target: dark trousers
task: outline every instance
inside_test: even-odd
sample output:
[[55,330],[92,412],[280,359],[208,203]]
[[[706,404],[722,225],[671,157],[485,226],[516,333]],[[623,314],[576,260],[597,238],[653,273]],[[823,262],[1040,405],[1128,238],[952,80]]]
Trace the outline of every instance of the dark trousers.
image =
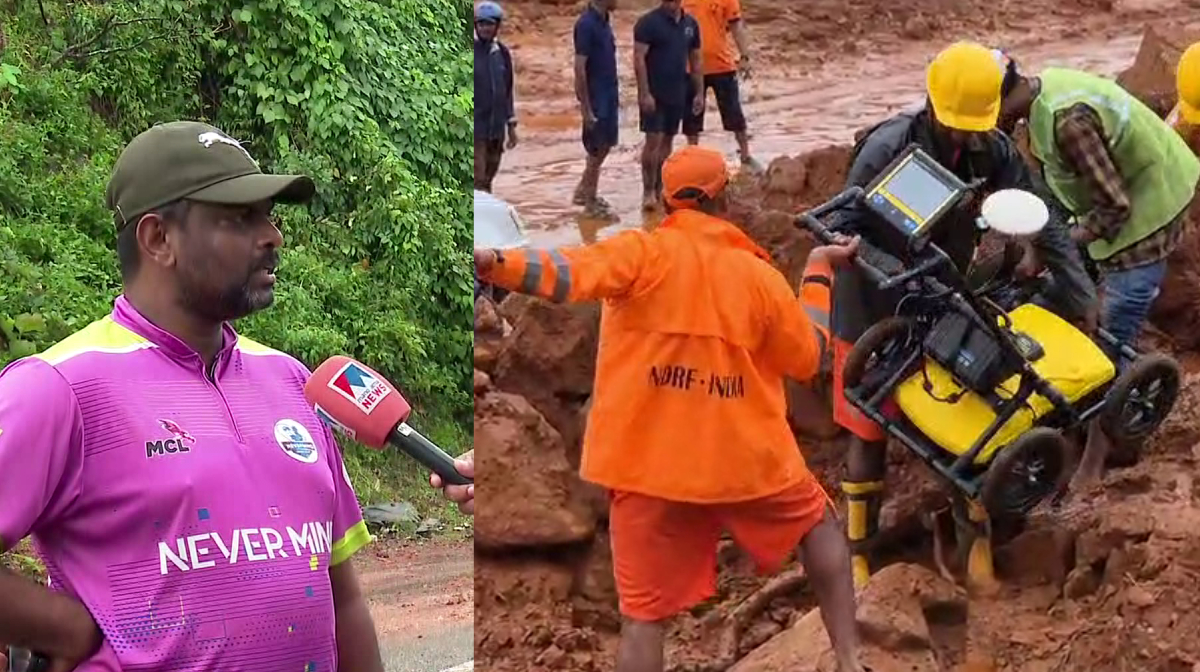
[[492,183],[498,171],[504,149],[504,139],[497,139],[493,140],[476,138],[474,142],[474,189],[490,193],[492,189]]

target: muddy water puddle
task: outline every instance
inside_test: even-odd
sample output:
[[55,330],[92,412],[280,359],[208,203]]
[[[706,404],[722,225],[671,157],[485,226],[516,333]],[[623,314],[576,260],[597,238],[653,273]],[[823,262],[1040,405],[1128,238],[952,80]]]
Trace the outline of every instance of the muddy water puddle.
[[[541,80],[529,86],[542,97],[521,102],[522,144],[506,155],[495,184],[495,193],[515,205],[525,220],[532,240],[540,247],[593,241],[632,227],[652,227],[662,218],[661,212],[641,212],[641,137],[636,106],[629,104],[622,109],[620,145],[609,155],[601,175],[600,193],[611,204],[618,218],[614,222],[587,218],[570,200],[583,168],[583,155],[567,70],[565,87]],[[744,107],[750,124],[752,152],[764,167],[779,156],[794,156],[829,145],[852,143],[854,132],[922,101],[925,62],[940,45],[918,45],[898,54],[858,58],[848,57],[802,72],[777,65],[743,84]],[[1110,37],[1112,29],[1100,33],[1022,46],[1031,37],[1007,38],[1026,70],[1036,70],[1049,65],[1061,65],[1112,76],[1133,62],[1146,21],[1127,21],[1127,34]],[[710,95],[702,144],[722,150],[737,171],[736,145],[731,134],[722,131],[714,100]],[[541,48],[515,51],[519,69],[521,58],[538,58]],[[631,103],[635,97],[623,71],[622,98]],[[544,75],[547,71],[538,67],[531,76]],[[619,67],[629,70],[624,53]],[[675,146],[681,146],[685,139],[677,135]],[[1068,35],[1083,30],[1065,29]]]

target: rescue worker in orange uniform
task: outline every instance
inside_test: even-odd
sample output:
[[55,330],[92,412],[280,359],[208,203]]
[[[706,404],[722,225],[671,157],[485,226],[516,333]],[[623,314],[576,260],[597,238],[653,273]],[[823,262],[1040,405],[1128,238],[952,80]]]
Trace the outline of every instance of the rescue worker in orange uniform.
[[715,594],[718,542],[726,529],[765,572],[778,570],[796,548],[814,587],[841,672],[860,671],[849,549],[828,496],[807,466],[786,418],[784,375],[805,382],[819,375],[829,338],[830,283],[834,266],[844,265],[856,251],[857,239],[841,238],[838,245],[815,248],[809,256],[799,299],[765,252],[737,227],[723,218],[729,173],[721,153],[698,146],[686,146],[669,156],[662,169],[663,196],[670,214],[653,232],[629,231],[591,245],[554,250],[475,250],[476,270],[487,283],[560,302],[604,301],[593,403],[584,441],[580,476],[611,491],[610,538],[623,627],[616,672],[662,672],[665,621]]
[[1169,115],[1167,120],[1196,154],[1200,156],[1200,41],[1190,46],[1183,54],[1178,65],[1176,81],[1177,85],[1178,103]]

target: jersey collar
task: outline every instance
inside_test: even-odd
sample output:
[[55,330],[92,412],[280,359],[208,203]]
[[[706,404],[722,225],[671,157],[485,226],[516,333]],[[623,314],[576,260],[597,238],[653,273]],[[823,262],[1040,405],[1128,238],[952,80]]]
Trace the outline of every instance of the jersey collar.
[[[129,301],[123,293],[116,299],[112,313],[112,320],[148,340],[173,359],[203,367],[203,359],[193,348],[171,333],[155,325],[137,310]],[[216,357],[215,361],[219,362],[226,358],[235,347],[238,339],[236,332],[227,321],[222,327],[223,335],[222,346]]]

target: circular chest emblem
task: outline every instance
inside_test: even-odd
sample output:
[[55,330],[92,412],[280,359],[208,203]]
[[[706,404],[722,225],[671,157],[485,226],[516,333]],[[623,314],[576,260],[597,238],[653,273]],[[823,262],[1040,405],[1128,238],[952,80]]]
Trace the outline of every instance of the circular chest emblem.
[[289,419],[284,419],[276,423],[274,430],[275,439],[285,453],[297,461],[309,464],[315,463],[318,458],[317,446],[309,431],[299,422]]

